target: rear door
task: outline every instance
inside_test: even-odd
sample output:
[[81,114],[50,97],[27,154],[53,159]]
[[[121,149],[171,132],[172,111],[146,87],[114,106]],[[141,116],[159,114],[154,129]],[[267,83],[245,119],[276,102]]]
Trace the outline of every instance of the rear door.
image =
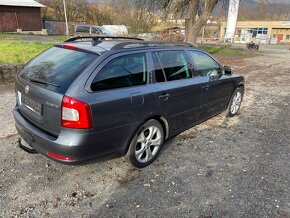
[[19,109],[23,116],[37,127],[51,134],[56,136],[59,134],[61,127],[61,106],[63,97],[70,85],[83,71],[87,67],[99,56],[97,55],[83,52],[75,50],[71,50],[57,47],[53,47],[40,55],[27,64],[22,71],[18,74],[16,82],[17,98]]
[[87,101],[90,103],[93,116],[93,123],[95,131],[102,131],[110,129],[119,130],[117,129],[123,127],[128,130],[127,135],[130,132],[129,125],[135,124],[141,120],[142,120],[146,113],[150,113],[148,110],[154,103],[151,98],[151,91],[147,84],[148,82],[147,52],[125,52],[112,55],[99,65],[87,83],[88,85],[87,89],[91,91]]
[[196,69],[196,71],[200,79],[202,91],[201,92],[201,109],[200,120],[206,119],[215,115],[223,111],[227,106],[229,100],[233,91],[233,84],[231,80],[228,76],[224,76],[220,65],[211,57],[205,53],[200,51],[193,50],[189,51],[189,52]]
[[177,132],[187,128],[193,125],[197,122],[200,103],[201,98],[200,94],[201,94],[199,82],[197,78],[193,78],[192,74],[186,53],[184,50],[166,50],[162,51],[156,51],[152,52],[153,63],[155,71],[156,91],[156,97],[160,105],[162,112],[170,122],[171,125],[174,132]]

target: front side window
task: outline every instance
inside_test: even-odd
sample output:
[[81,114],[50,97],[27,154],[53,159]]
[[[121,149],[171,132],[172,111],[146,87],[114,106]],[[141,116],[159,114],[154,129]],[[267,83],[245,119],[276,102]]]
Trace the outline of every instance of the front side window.
[[135,86],[139,85],[143,85],[147,83],[146,55],[144,52],[139,54],[135,54],[118,57],[109,62],[98,74],[94,80],[91,86],[92,91],[96,91],[112,89],[119,88]]
[[191,78],[191,72],[188,66],[188,62],[187,60],[186,53],[183,51],[160,51],[156,52],[153,52],[153,59],[155,72],[156,80],[157,82],[161,82],[177,80],[189,78]]
[[100,34],[101,33],[98,29],[94,28],[92,28],[92,33],[95,33]]
[[206,76],[216,76],[220,74],[221,74],[221,70],[219,65],[218,65],[216,61],[215,61],[209,56],[202,52],[194,51],[190,51],[190,54],[196,66],[198,75],[203,77]]

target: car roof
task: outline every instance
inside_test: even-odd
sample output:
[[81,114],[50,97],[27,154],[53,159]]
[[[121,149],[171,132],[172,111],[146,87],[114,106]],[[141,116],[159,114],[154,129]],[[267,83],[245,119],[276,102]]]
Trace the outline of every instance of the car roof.
[[179,47],[190,48],[196,48],[195,46],[189,43],[180,42],[160,41],[144,41],[143,39],[131,37],[127,37],[105,36],[78,36],[69,39],[59,45],[65,45],[70,44],[80,49],[90,51],[90,52],[101,53],[107,51],[133,50],[140,49],[165,48]]
[[102,26],[93,25],[87,24],[77,24],[74,26],[79,27],[98,27],[98,28]]

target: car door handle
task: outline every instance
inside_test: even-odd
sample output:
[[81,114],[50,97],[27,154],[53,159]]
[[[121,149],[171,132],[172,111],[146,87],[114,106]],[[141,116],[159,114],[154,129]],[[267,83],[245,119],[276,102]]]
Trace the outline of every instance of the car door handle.
[[163,94],[157,97],[160,99],[165,100],[167,100],[169,98],[170,94],[166,93]]
[[209,89],[209,85],[207,84],[203,86],[202,85],[202,89],[207,90]]

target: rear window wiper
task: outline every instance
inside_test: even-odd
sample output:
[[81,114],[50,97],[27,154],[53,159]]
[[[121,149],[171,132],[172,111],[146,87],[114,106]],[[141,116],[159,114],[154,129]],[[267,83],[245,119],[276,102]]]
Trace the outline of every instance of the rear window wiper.
[[28,78],[29,81],[35,83],[43,84],[46,85],[50,85],[56,87],[61,87],[59,85],[52,83],[37,79],[33,78]]

